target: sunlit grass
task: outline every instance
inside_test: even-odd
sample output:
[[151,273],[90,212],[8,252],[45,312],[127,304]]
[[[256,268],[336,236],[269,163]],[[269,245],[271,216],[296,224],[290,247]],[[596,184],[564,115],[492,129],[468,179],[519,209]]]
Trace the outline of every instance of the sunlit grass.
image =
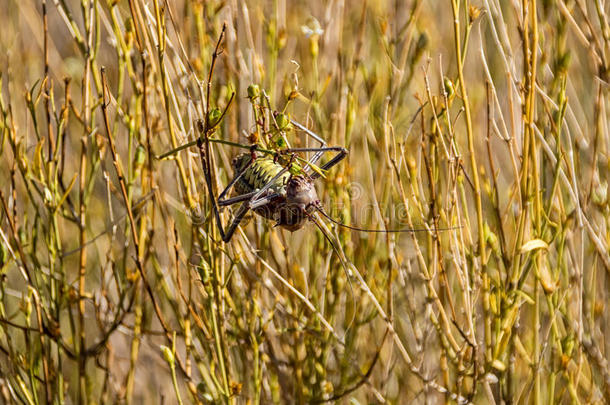
[[[92,0],[5,1],[0,6],[0,307],[0,403],[368,403],[607,403],[610,397],[609,320],[608,146],[608,6],[602,1],[458,1],[367,2]],[[259,216],[249,215],[228,244],[221,240],[203,172],[205,136],[209,137],[212,189],[217,196],[233,177],[231,159],[257,141],[260,153],[271,153],[285,146],[316,146],[296,126],[273,123],[272,109],[307,127],[333,145],[347,148],[350,155],[315,182],[324,210],[338,222],[373,230],[418,230],[413,232],[353,232],[322,217],[321,230],[311,224],[291,234]],[[220,210],[225,225],[236,207]]]

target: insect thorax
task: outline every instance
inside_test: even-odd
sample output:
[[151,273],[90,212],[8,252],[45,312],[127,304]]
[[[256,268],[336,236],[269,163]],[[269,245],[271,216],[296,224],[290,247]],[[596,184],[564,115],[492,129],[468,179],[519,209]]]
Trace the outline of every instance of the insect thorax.
[[[244,173],[236,183],[234,187],[237,194],[245,194],[262,188],[275,178],[283,168],[280,164],[276,163],[272,158],[265,156],[260,156],[248,167],[247,167],[251,160],[251,156],[248,152],[235,157],[232,163],[235,176],[239,175],[246,168]],[[291,173],[285,172],[277,178],[269,188],[271,192],[284,194],[286,185]]]

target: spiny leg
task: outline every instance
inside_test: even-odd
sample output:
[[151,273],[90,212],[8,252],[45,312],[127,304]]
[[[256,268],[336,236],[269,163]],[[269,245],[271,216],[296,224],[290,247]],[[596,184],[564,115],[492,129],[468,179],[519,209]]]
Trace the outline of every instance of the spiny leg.
[[267,204],[280,195],[278,193],[274,193],[255,200],[253,197],[258,193],[256,192],[252,192],[250,193],[244,194],[227,200],[219,201],[219,206],[224,206],[237,203],[241,201],[245,201],[238,209],[224,236],[221,235],[225,243],[229,241],[246,214],[250,209],[259,208],[259,209]]

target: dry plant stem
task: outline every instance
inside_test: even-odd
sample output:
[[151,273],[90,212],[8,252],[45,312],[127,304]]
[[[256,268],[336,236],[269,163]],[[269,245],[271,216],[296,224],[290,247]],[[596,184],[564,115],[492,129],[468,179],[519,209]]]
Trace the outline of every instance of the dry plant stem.
[[[49,181],[54,171],[53,166],[53,158],[55,145],[51,123],[51,97],[50,90],[51,86],[49,75],[48,42],[48,24],[46,0],[43,0],[42,5],[44,43],[43,47],[44,57],[44,73],[45,77],[43,82],[45,94],[45,117],[47,125],[48,153],[47,151],[48,166],[47,166]],[[51,402],[52,395],[47,356],[47,351],[50,347],[46,342],[42,330],[43,326],[42,317],[40,311],[40,303],[36,302],[36,313],[42,354],[43,372],[43,383],[45,390],[45,398],[47,403]],[[34,290],[34,300],[38,302],[39,298],[38,293]],[[51,277],[56,276],[52,270]],[[51,290],[54,291],[54,286],[52,283]]]
[[[134,245],[135,255],[134,259],[139,273],[145,288],[151,300],[153,307],[168,340],[172,345],[174,340],[171,333],[164,320],[162,313],[151,286],[146,277],[140,256],[140,246],[134,217],[129,199],[121,165],[119,160],[114,141],[110,129],[107,109],[108,105],[106,75],[103,67],[101,73],[103,86],[102,111],[113,163],[119,183],[122,196],[128,216],[132,239]],[[175,357],[182,371],[184,369],[178,356]]]
[[[413,373],[424,382],[425,385],[435,389],[437,391],[444,394],[451,400],[455,400],[460,404],[469,403],[469,401],[459,395],[452,392],[445,387],[438,385],[435,381],[425,377],[413,362],[406,348],[402,342],[395,329],[391,320],[388,316],[372,291],[356,267],[346,259],[343,249],[341,245],[337,244],[337,252],[343,262],[347,264],[351,271],[356,277],[361,287],[370,298],[380,316],[386,325],[387,329],[400,353],[403,359]],[[318,221],[320,225],[325,228],[327,233],[331,234],[322,221]],[[434,292],[436,301],[440,301]]]
[[[11,50],[0,55],[0,181],[0,312],[0,403],[135,403],[141,398],[157,398],[151,387],[165,394],[164,402],[197,402],[310,403],[322,401],[525,403],[607,403],[610,382],[606,339],[610,330],[608,300],[610,200],[607,183],[609,28],[603,0],[537,1],[455,0],[459,17],[456,41],[453,9],[415,0],[406,6],[393,0],[366,1],[356,7],[344,0],[213,2],[182,0],[44,0],[36,1],[0,0],[1,45]],[[250,149],[248,143],[257,140],[265,160],[284,140],[298,147],[311,146],[298,127],[281,131],[271,107],[350,151],[350,158],[316,182],[317,193],[330,216],[348,225],[383,229],[461,224],[450,232],[382,235],[335,228],[331,239],[343,249],[343,257],[332,252],[323,233],[311,225],[295,233],[278,232],[262,216],[241,224],[230,244],[221,244],[200,165],[208,166],[213,191],[231,180],[231,158]],[[479,228],[471,155],[475,151],[483,213],[483,234]],[[348,258],[363,278],[350,290],[338,257]],[[315,15],[321,27],[316,50],[300,25],[309,25],[307,14]],[[165,344],[177,353],[175,374],[158,358],[158,344]],[[223,112],[220,125],[205,122],[217,107]],[[472,137],[468,132],[463,90],[467,90]],[[115,160],[122,169],[124,191],[111,165]],[[230,206],[219,213],[224,224],[236,210]],[[194,147],[209,140],[204,159]],[[223,21],[228,22],[220,46],[217,41]],[[448,60],[442,44],[452,47]],[[117,151],[113,158],[108,135]]]
[[308,299],[302,294],[283,277],[261,257],[257,256],[258,259],[269,272],[276,278],[290,291],[302,301],[318,318],[322,324],[333,336],[338,342],[343,342],[342,338],[338,336],[331,324],[325,318]]
[[[489,273],[485,272],[482,275],[482,283],[483,295],[482,300],[484,323],[484,349],[485,367],[490,367],[492,360],[492,315],[490,312],[490,287],[491,289]],[[502,218],[499,211],[499,189],[497,186],[497,175],[492,155],[490,142],[491,122],[492,118],[490,98],[491,86],[487,81],[487,116],[488,120],[487,129],[487,135],[486,139],[488,152],[488,159],[490,167],[492,180],[494,184],[495,194],[492,200],[496,207],[496,219],[500,228],[503,229],[502,224]],[[504,238],[502,238],[502,243],[501,247],[503,252],[505,251],[504,244]],[[501,257],[505,257],[504,253]]]
[[[18,250],[21,261],[21,267],[29,287],[30,291],[33,296],[35,306],[37,321],[37,329],[41,346],[41,351],[44,375],[43,383],[48,385],[48,362],[46,352],[45,334],[43,328],[42,311],[43,311],[37,291],[34,285],[34,280],[30,277],[31,274],[26,261],[26,256],[21,243],[17,243]],[[0,190],[0,200],[10,226],[13,239],[18,240],[17,231],[14,221],[15,216],[11,219],[7,203],[2,192]],[[46,395],[50,395],[50,386],[44,389]],[[36,386],[32,383],[34,397],[36,394]],[[2,234],[4,243],[7,243],[6,237]],[[29,340],[26,336],[26,341],[29,342]]]
[[142,316],[142,295],[139,288],[136,289],[135,298],[136,308],[135,313],[133,331],[134,336],[131,344],[129,372],[128,370],[125,382],[125,400],[128,405],[132,403],[133,390],[135,378],[136,366],[140,345],[140,340]]
[[[534,129],[536,84],[538,37],[536,0],[524,0],[522,4],[523,11],[529,13],[523,17],[524,29],[523,35],[524,39],[525,79],[527,91],[525,105],[524,126],[525,124],[523,162],[521,176],[523,185],[522,196],[528,199],[532,196],[534,201],[532,216],[534,228],[534,237],[541,238],[542,207],[540,197],[538,151]],[[532,358],[537,364],[540,355],[539,346],[540,312],[538,282],[535,282],[534,291],[534,299],[535,303],[533,321]],[[540,375],[536,371],[534,378],[534,404],[541,404]],[[522,244],[525,231],[525,220],[526,215],[522,215],[515,247],[520,249]],[[533,253],[533,259],[537,275],[542,264],[540,252],[536,249]],[[515,262],[516,264],[513,270],[513,277],[522,276],[519,257]],[[531,158],[532,171],[530,174],[528,162]],[[531,44],[530,41],[530,23],[527,17],[531,18]],[[528,203],[524,200],[523,207],[527,207]],[[518,288],[515,284],[512,288]]]
[[[43,81],[45,89],[45,115],[47,126],[48,150],[48,162],[52,164],[55,147],[55,141],[53,136],[50,107],[51,97],[50,91],[52,84],[49,75],[49,67],[48,44],[49,39],[48,28],[47,5],[46,0],[42,0],[43,27],[44,39],[44,43],[43,47],[44,53],[44,81]],[[49,172],[52,172],[52,166],[49,167]]]
[[[537,0],[531,0],[529,13],[531,17],[532,43],[530,51],[530,61],[528,70],[528,95],[526,124],[528,133],[531,138],[533,170],[531,179],[534,181],[534,218],[535,236],[542,238],[541,234],[543,209],[541,201],[540,176],[538,157],[539,152],[536,146],[536,136],[534,132],[535,120],[535,112],[537,60],[538,51]],[[535,304],[534,315],[533,358],[538,368],[540,361],[540,346],[539,341],[540,319],[540,282],[535,282],[534,296]],[[537,405],[541,403],[541,390],[540,373],[535,371],[534,392],[534,403]],[[542,253],[537,250],[533,253],[538,277],[542,269],[543,263]],[[524,8],[526,4],[526,0],[524,0]]]
[[[442,252],[441,241],[439,230],[440,228],[438,219],[439,215],[436,205],[437,198],[435,186],[435,181],[430,162],[425,152],[424,155],[424,165],[428,178],[430,205],[430,214],[434,223],[435,234],[433,237],[437,253]],[[455,307],[452,296],[449,289],[449,282],[442,255],[439,253],[438,258],[438,265],[440,269],[441,276],[440,285],[442,297],[447,299],[451,313],[452,319],[455,323],[456,318]],[[432,135],[439,137],[443,147],[443,151],[446,157],[449,158],[449,153],[446,146],[432,98],[427,73],[425,70],[424,75],[426,86],[426,91],[436,126],[437,133]],[[449,115],[449,107],[446,103],[445,115]],[[422,150],[426,150],[426,145],[423,144],[424,135],[422,137]]]
[[[213,74],[217,58],[222,52],[221,47],[227,24],[223,24],[221,31],[212,56],[207,83],[205,111],[205,117],[203,127],[199,128],[200,132],[197,144],[198,146],[200,158],[205,177],[210,199],[210,203],[213,207],[215,219],[218,227],[222,227],[222,221],[219,214],[219,209],[212,189],[213,185],[210,180],[212,173],[212,168],[209,144],[208,139],[210,135],[214,130],[214,126],[210,124],[210,102]],[[224,326],[223,305],[222,301],[224,280],[223,273],[217,259],[213,265],[215,295],[212,297],[213,303],[210,308],[211,312],[214,337],[219,365],[222,378],[223,396],[224,401],[228,403],[234,400],[230,398],[229,377],[229,370],[227,366],[228,358]],[[230,105],[230,101],[226,106],[220,118],[215,125],[220,122]],[[211,241],[208,239],[209,249]]]
[[143,41],[141,37],[142,36],[141,31],[141,19],[140,15],[136,10],[136,5],[134,4],[135,0],[128,0],[130,12],[134,23],[134,29],[136,36],[136,40],[137,48],[139,52],[143,52],[143,44],[142,46]]
[[357,269],[349,262],[352,271],[356,276],[362,288],[371,299],[387,327],[389,332],[393,339],[396,346],[401,354],[403,359],[413,373],[423,381],[424,385],[427,385],[441,393],[446,395],[448,399],[457,401],[460,404],[469,404],[468,400],[461,396],[452,392],[445,387],[439,385],[434,381],[423,376],[411,359],[406,349],[395,330],[390,320],[374,295]]
[[458,0],[450,0],[451,2],[454,20],[453,24],[454,30],[454,44],[459,82],[459,86],[464,107],[470,162],[475,198],[475,202],[477,217],[477,224],[479,240],[479,256],[481,261],[481,265],[484,268],[487,262],[486,245],[486,240],[484,231],[481,193],[479,176],[479,172],[476,159],[476,153],[474,141],[474,136],[470,106],[467,89],[464,77],[462,53],[460,41],[461,32],[460,28],[459,5]]
[[[82,12],[85,25],[86,43],[84,43],[85,65],[82,87],[82,113],[84,128],[84,132],[81,138],[79,181],[79,242],[81,246],[85,246],[86,240],[87,215],[86,202],[86,186],[89,130],[91,123],[90,94],[91,84],[91,69],[93,61],[93,38],[94,30],[93,23],[95,15],[93,0],[82,3]],[[85,309],[85,303],[84,298],[86,290],[85,279],[86,273],[87,251],[84,247],[80,252],[79,259],[79,278],[78,289],[79,293],[78,308],[79,341],[78,352],[79,388],[77,402],[82,405],[88,402],[86,390],[86,365],[87,359],[84,353],[86,344]]]
[[[165,112],[171,140],[173,147],[178,147],[178,142],[174,126],[174,120],[171,113],[170,98],[170,93],[165,64],[165,49],[166,39],[165,24],[159,9],[158,1],[156,0],[154,2],[157,33],[157,40],[158,44],[157,48],[158,66],[159,73],[161,77],[162,91],[164,102]],[[194,200],[189,187],[185,168],[180,158],[178,156],[176,160],[181,180],[186,193],[186,202],[188,206],[193,206]]]

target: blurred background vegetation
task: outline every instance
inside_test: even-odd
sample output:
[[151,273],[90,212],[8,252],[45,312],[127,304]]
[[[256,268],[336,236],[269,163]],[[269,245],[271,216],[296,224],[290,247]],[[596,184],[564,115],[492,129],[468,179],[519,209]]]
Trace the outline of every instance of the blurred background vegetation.
[[[610,30],[606,0],[268,1],[209,0],[2,0],[0,8],[0,402],[9,404],[70,403],[451,403],[608,403],[610,398],[609,223],[608,187],[610,138],[608,120]],[[196,124],[211,108],[228,109],[212,137],[248,145],[265,134],[254,120],[250,84],[266,92],[268,103],[351,154],[316,183],[319,196],[334,219],[372,229],[421,229],[415,233],[372,233],[352,231],[325,221],[330,241],[313,224],[291,234],[258,217],[244,224],[229,243],[222,243],[213,218],[196,146],[161,160],[156,157],[200,136]],[[220,190],[232,177],[231,160],[240,150],[212,143],[215,183]],[[226,28],[205,105],[210,67],[224,23]],[[301,130],[286,132],[292,145],[307,145]]]

